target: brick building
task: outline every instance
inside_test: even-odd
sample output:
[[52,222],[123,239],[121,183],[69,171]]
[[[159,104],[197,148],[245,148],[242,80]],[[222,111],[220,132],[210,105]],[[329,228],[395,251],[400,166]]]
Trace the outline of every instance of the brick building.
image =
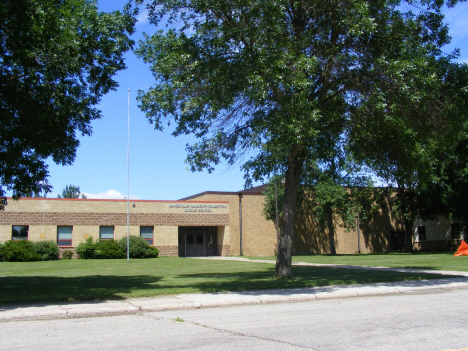
[[[158,247],[162,256],[199,256],[222,255],[271,256],[276,254],[277,233],[275,223],[266,220],[262,214],[264,199],[263,186],[237,192],[220,192],[208,191],[175,201],[159,201],[131,200],[129,210],[129,235],[143,236],[151,245]],[[0,211],[0,241],[25,239],[35,241],[55,239],[61,248],[74,248],[89,237],[118,240],[127,235],[127,200],[25,198],[18,201],[10,199],[4,211]],[[359,237],[356,230],[348,231],[336,221],[336,249],[338,254],[348,254],[402,250],[406,241],[403,223],[393,216],[388,208],[383,208],[372,222],[360,225]],[[461,236],[457,226],[443,218],[439,220],[424,222],[418,219],[412,240],[413,248],[419,250],[453,249],[458,246]],[[293,253],[297,254],[324,254],[328,252],[327,233],[319,229],[315,220],[310,214],[299,210],[297,214]]]

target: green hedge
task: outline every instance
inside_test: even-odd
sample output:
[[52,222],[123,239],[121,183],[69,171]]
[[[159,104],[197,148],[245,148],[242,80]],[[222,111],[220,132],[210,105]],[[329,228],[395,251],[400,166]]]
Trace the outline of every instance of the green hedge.
[[80,259],[90,259],[95,258],[95,244],[92,237],[89,237],[89,238],[85,240],[85,242],[80,243],[77,248],[76,251]]
[[[27,240],[11,241],[11,240],[4,243],[0,243],[0,261],[13,262],[20,262],[54,260],[59,258],[59,249],[57,244],[53,241],[46,241],[32,242]],[[101,240],[94,242],[91,236],[86,241],[78,245],[76,252],[81,259],[91,259],[93,258],[102,259],[126,258],[127,240],[126,236],[118,242],[114,240]],[[131,258],[154,258],[159,256],[159,249],[150,246],[146,240],[137,236],[129,236],[130,247],[129,254]],[[71,251],[63,254],[64,258],[70,258],[73,254]]]
[[[137,236],[129,236],[129,254],[130,258],[154,258],[158,256],[159,251],[156,247],[151,247],[145,239],[141,237]],[[127,248],[127,237],[124,237],[119,240],[119,244],[121,248],[126,254]]]
[[45,241],[33,242],[33,247],[36,252],[40,256],[42,261],[50,260],[54,260],[59,258],[59,249],[57,243],[51,240],[47,241]]
[[109,240],[98,241],[95,246],[95,250],[94,252],[95,258],[102,259],[112,259],[125,258],[126,254],[121,248],[119,244],[115,240],[111,239]]
[[62,253],[62,259],[65,260],[71,260],[73,256],[73,251],[69,250],[64,250]]
[[11,262],[20,262],[53,260],[58,259],[59,253],[58,245],[53,241],[47,241],[33,242],[26,240],[22,240],[14,241],[10,240],[0,245],[0,261]]
[[[92,237],[90,237],[84,242],[79,244],[76,250],[76,252],[81,259],[91,259],[93,258],[100,259],[126,258],[127,242],[126,236],[117,242],[114,240],[105,240],[94,242]],[[129,256],[132,258],[154,258],[159,256],[159,249],[150,246],[146,240],[137,236],[129,236]]]

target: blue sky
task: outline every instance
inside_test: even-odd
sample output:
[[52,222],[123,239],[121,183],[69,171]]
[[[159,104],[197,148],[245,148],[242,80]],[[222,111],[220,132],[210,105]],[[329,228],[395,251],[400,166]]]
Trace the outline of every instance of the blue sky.
[[[90,198],[124,198],[127,193],[127,95],[130,88],[130,198],[150,200],[174,200],[204,191],[236,191],[242,189],[244,184],[243,174],[239,169],[239,165],[232,167],[221,165],[211,175],[206,172],[193,173],[188,170],[184,161],[186,157],[185,145],[194,141],[194,137],[188,136],[174,138],[171,134],[171,128],[167,128],[162,132],[154,130],[137,106],[136,96],[139,89],[146,90],[155,82],[148,67],[131,52],[126,54],[127,70],[120,72],[115,79],[119,82],[119,89],[104,96],[99,107],[102,112],[102,118],[92,122],[93,136],[81,138],[75,161],[72,166],[59,166],[49,161],[50,182],[54,187],[53,192],[47,197],[56,197],[67,184],[77,185]],[[449,52],[456,48],[461,49],[460,62],[468,62],[468,3],[461,3],[454,9],[446,10],[446,21],[449,25],[452,43],[444,49]],[[138,41],[144,32],[151,35],[158,29],[149,24],[142,13],[133,40]],[[100,10],[107,11],[121,9],[127,0],[99,0]]]

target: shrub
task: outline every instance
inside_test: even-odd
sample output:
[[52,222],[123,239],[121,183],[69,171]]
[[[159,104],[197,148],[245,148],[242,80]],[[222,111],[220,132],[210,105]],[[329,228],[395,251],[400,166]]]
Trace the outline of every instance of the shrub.
[[0,255],[5,262],[17,262],[40,261],[41,257],[35,250],[32,242],[26,240],[22,240],[16,241],[9,240],[2,245]]
[[2,243],[0,243],[0,262],[3,261],[2,256],[2,247],[5,245]]
[[97,242],[95,248],[94,254],[95,258],[106,259],[110,259],[125,258],[126,254],[125,253],[120,246],[119,243],[112,239],[110,240],[105,240]]
[[[158,248],[152,248],[144,238],[137,236],[129,236],[129,254],[130,258],[145,258],[156,257],[159,252]],[[124,237],[119,240],[119,244],[122,250],[126,253],[127,247],[127,239],[128,238]],[[156,249],[157,251],[156,255],[152,249]]]
[[68,260],[72,259],[73,255],[73,251],[69,250],[66,250],[62,251],[61,259],[62,257],[62,259],[66,259]]
[[95,258],[95,248],[97,243],[94,243],[92,237],[89,237],[86,241],[79,244],[76,250],[76,252],[78,255],[80,259],[90,259]]
[[34,242],[33,247],[36,252],[41,258],[41,260],[45,261],[48,260],[54,260],[58,259],[59,251],[59,249],[57,243],[51,240],[47,241]]
[[151,255],[152,256],[148,256],[152,258],[157,258],[159,254],[159,249],[155,247],[150,247]]

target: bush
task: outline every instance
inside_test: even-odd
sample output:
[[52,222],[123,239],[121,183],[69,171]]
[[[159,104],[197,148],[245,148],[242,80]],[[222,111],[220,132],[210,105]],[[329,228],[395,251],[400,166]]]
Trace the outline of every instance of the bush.
[[126,253],[122,249],[119,244],[119,243],[112,239],[110,240],[105,240],[97,242],[95,248],[94,252],[95,258],[104,259],[109,259],[126,258]]
[[93,242],[93,238],[89,237],[85,242],[79,244],[76,250],[76,252],[78,255],[80,259],[90,259],[95,258],[95,251],[96,243]]
[[54,260],[58,259],[59,253],[59,249],[57,243],[51,240],[47,241],[34,242],[33,247],[36,252],[41,258],[41,260],[45,261],[48,260]]
[[0,243],[0,262],[3,261],[2,256],[2,247],[5,245],[2,243]]
[[[157,248],[151,247],[145,239],[141,237],[137,236],[129,236],[129,254],[130,258],[146,258],[157,257],[159,251]],[[119,240],[119,245],[126,254],[127,246],[127,237],[124,237]],[[155,253],[154,248],[156,251]]]
[[69,250],[66,250],[62,251],[62,253],[61,258],[65,260],[65,259],[69,260],[72,259],[73,255],[73,251]]
[[16,241],[9,240],[1,247],[0,251],[0,255],[5,262],[19,262],[40,261],[41,257],[35,250],[32,242],[26,240],[22,240]]
[[152,256],[148,256],[152,258],[157,258],[159,254],[159,249],[155,247],[150,247],[151,255]]

